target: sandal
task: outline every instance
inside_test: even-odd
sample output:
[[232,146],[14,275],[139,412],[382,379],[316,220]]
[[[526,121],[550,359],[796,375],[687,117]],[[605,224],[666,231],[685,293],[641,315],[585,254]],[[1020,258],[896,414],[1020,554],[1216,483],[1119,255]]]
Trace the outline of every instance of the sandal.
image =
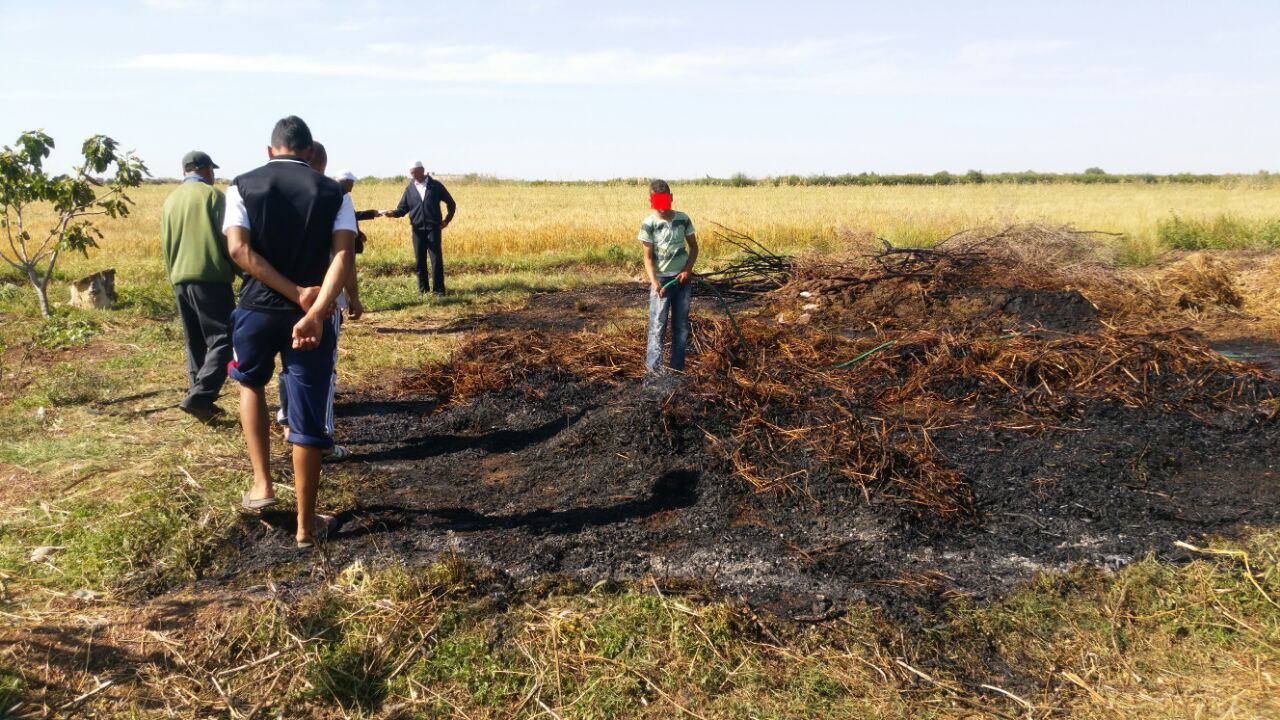
[[309,540],[296,540],[296,547],[299,549],[305,549],[313,547],[318,542],[323,542],[328,539],[330,535],[336,531],[337,527],[337,521],[336,517],[326,515],[317,513],[314,518],[312,536]]
[[274,497],[267,498],[251,499],[249,491],[245,491],[242,495],[242,503],[241,507],[245,510],[254,511],[258,511],[275,505],[279,501]]

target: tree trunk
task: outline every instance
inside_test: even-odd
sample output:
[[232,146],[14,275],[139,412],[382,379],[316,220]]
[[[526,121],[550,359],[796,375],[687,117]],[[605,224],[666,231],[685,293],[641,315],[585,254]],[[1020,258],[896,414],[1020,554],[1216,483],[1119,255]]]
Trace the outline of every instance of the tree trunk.
[[47,293],[47,276],[43,278],[38,277],[38,274],[32,271],[28,271],[29,279],[30,283],[36,292],[39,306],[42,316],[49,317],[50,313],[49,303]]

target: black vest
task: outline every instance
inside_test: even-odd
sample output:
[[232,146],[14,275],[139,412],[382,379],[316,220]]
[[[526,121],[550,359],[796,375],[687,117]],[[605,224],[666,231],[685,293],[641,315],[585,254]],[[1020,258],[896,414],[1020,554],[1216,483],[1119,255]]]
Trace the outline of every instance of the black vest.
[[[249,218],[251,248],[289,280],[304,288],[322,284],[329,266],[334,222],[341,206],[343,193],[339,185],[296,158],[280,156],[263,166],[238,176],[232,181],[244,202]],[[278,312],[300,312],[299,306],[250,276],[240,291],[240,306],[248,309]]]

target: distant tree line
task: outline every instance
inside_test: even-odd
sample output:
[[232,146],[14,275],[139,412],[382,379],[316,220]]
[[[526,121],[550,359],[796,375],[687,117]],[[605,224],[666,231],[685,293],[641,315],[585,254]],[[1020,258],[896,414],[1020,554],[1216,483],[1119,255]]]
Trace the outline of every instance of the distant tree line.
[[[943,171],[931,174],[920,173],[888,174],[869,172],[828,175],[787,175],[754,177],[739,173],[723,178],[710,176],[672,181],[682,185],[723,186],[727,187],[780,186],[798,187],[813,186],[934,186],[980,184],[1028,185],[1047,184],[1205,184],[1243,181],[1273,183],[1280,175],[1266,171],[1250,174],[1204,174],[1190,173],[1156,174],[1150,173],[1112,174],[1095,167],[1079,173],[1048,173],[1032,171],[989,173],[973,170],[960,174]],[[542,186],[591,185],[642,186],[650,182],[649,178],[634,177],[603,180],[508,180],[485,174],[468,173],[455,175],[444,174],[437,176],[453,184],[466,185],[519,185]],[[361,182],[405,182],[404,176],[379,177],[367,175]],[[171,178],[158,178],[145,181],[149,184],[177,182]]]
[[[1080,173],[1048,173],[1031,171],[990,173],[974,170],[961,174],[955,174],[945,171],[935,173],[885,174],[868,172],[833,175],[789,175],[754,177],[739,173],[725,178],[708,177],[680,181],[680,184],[738,187],[770,186],[931,186],[981,184],[1027,185],[1065,183],[1090,184],[1207,184],[1236,181],[1255,181],[1274,182],[1280,176],[1264,171],[1254,174],[1207,174],[1181,173],[1160,175],[1151,173],[1129,174],[1109,174],[1098,168],[1090,168]],[[606,181],[607,184],[646,185],[650,181],[644,178],[622,178]],[[550,181],[529,184],[566,184]]]

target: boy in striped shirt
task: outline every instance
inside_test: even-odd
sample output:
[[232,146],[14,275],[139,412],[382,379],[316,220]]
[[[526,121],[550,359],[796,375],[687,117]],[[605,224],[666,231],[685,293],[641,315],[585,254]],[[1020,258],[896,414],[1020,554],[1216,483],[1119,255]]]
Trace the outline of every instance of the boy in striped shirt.
[[686,347],[689,334],[689,311],[692,271],[698,255],[697,239],[693,224],[687,214],[672,209],[672,192],[666,180],[654,180],[650,186],[650,197],[653,213],[643,221],[637,238],[644,246],[645,271],[650,284],[649,319],[646,358],[646,367],[649,373],[657,373],[662,366],[663,347],[668,329],[671,337],[669,367],[680,372],[684,369]]

